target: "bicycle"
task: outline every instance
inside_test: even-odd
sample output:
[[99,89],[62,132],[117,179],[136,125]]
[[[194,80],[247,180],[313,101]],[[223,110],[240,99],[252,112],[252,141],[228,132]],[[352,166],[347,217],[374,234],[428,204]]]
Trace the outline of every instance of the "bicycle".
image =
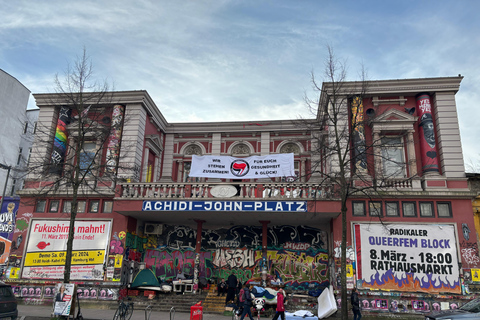
[[124,299],[120,299],[119,301],[119,305],[114,315],[113,320],[130,320],[134,311],[133,302],[128,302],[132,299],[128,297],[128,300],[125,304]]

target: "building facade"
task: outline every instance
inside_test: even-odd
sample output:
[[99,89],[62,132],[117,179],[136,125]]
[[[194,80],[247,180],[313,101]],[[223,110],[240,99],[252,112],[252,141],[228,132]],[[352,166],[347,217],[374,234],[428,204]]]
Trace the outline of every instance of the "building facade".
[[[357,285],[361,293],[364,308],[375,312],[412,313],[424,312],[444,306],[447,299],[438,297],[439,292],[454,295],[448,304],[461,304],[468,296],[468,286],[479,263],[474,221],[471,209],[472,196],[465,177],[455,100],[462,77],[369,81],[366,91],[347,81],[339,95],[330,83],[324,82],[317,119],[195,123],[168,123],[146,91],[113,92],[108,102],[101,101],[104,126],[114,128],[115,119],[124,119],[111,131],[115,137],[101,142],[93,135],[88,141],[95,156],[79,154],[78,161],[105,163],[105,167],[90,178],[89,187],[80,193],[74,241],[71,279],[82,283],[96,299],[113,299],[108,293],[129,282],[138,268],[149,268],[163,281],[174,279],[181,273],[191,278],[193,292],[205,281],[217,281],[233,273],[242,281],[263,281],[266,275],[281,278],[288,291],[294,293],[319,292],[330,284],[340,291],[342,222],[341,192],[332,177],[341,167],[326,147],[336,143],[333,133],[336,127],[347,133],[339,143],[345,143],[350,160],[347,172],[351,186],[366,192],[350,195],[345,203],[347,222],[347,290]],[[51,179],[32,172],[22,193],[7,277],[22,290],[29,286],[38,286],[42,298],[51,282],[62,280],[66,238],[72,201],[68,187],[43,196],[38,193]],[[198,177],[191,174],[193,156],[230,156],[235,159],[253,156],[293,154],[294,176],[254,179],[226,179]],[[47,159],[59,154],[54,144],[55,136],[65,122],[66,154],[74,135],[68,133],[68,124],[75,116],[55,94],[34,94],[39,109],[39,124],[46,128],[34,146],[36,159]],[[340,100],[341,113],[346,117],[335,124],[328,116]],[[107,179],[110,165],[115,179]],[[95,104],[84,113],[95,113]]]
[[25,176],[30,153],[38,110],[27,110],[27,106],[30,92],[24,85],[15,78],[6,72],[0,69],[0,200],[0,265],[4,265],[8,260],[10,247],[12,242],[16,216],[19,205],[19,199],[16,192],[22,188]]

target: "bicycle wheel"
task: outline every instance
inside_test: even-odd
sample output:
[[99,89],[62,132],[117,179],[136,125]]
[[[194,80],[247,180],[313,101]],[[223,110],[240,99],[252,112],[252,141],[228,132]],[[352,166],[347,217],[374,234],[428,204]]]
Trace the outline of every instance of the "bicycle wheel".
[[118,307],[113,317],[113,320],[120,320],[120,316],[121,312],[120,306],[119,309]]
[[132,316],[134,309],[132,308],[134,308],[133,304],[128,304],[125,309],[124,318],[124,320],[130,320],[130,319]]

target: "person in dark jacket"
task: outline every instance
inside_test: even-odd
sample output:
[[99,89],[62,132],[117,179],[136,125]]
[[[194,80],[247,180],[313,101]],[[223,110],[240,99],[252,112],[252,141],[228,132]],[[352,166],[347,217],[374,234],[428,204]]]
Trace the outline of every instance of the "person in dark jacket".
[[227,279],[227,286],[228,284],[227,294],[225,302],[226,305],[231,301],[235,300],[236,293],[237,279],[237,278],[232,272]]
[[355,288],[352,289],[351,300],[352,308],[354,316],[353,319],[356,320],[360,320],[362,316],[361,313],[360,309],[360,305],[358,295],[357,289]]
[[243,303],[243,311],[240,320],[243,320],[247,313],[250,319],[250,320],[254,320],[252,316],[251,310],[252,304],[251,290],[250,289],[253,288],[253,284],[250,288],[249,287],[248,283],[245,283],[243,291],[244,299]]
[[217,286],[217,296],[220,296],[220,293],[223,297],[227,291],[227,282],[226,284],[225,279],[222,278],[220,283]]

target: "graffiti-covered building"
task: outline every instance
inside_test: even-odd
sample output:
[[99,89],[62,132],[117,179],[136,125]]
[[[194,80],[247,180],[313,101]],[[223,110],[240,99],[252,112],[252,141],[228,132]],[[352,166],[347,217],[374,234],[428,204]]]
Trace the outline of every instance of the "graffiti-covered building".
[[[202,280],[217,281],[233,273],[242,281],[262,278],[262,273],[280,278],[290,292],[320,291],[331,283],[339,290],[340,259],[342,232],[338,186],[320,178],[337,169],[335,161],[319,147],[319,135],[328,141],[332,126],[328,121],[318,126],[321,116],[300,122],[289,120],[188,123],[168,123],[146,91],[113,92],[109,99],[87,108],[81,115],[94,114],[96,107],[102,108],[102,126],[114,128],[112,138],[100,143],[94,134],[88,141],[88,149],[78,156],[81,163],[105,163],[105,168],[91,176],[90,189],[80,192],[71,279],[75,281],[91,281],[113,286],[129,281],[130,269],[150,268],[160,280],[176,279],[179,274],[192,278],[194,292]],[[398,309],[399,299],[365,297],[365,307],[386,311],[396,302],[395,312],[424,311],[435,306],[429,295],[444,292],[461,295],[479,262],[471,204],[471,197],[464,172],[455,99],[462,77],[370,81],[365,92],[347,82],[342,112],[349,118],[341,124],[355,139],[346,143],[352,146],[352,178],[351,184],[372,185],[381,181],[380,191],[353,195],[347,201],[347,287],[390,292],[411,293],[416,306],[411,301],[403,311]],[[44,197],[38,197],[38,191],[49,180],[32,174],[22,196],[14,238],[16,245],[11,257],[8,275],[12,281],[62,280],[66,238],[72,196],[65,190],[58,190]],[[41,125],[47,128],[43,141],[51,139],[51,144],[39,146],[38,158],[61,159],[75,136],[68,131],[69,124],[79,117],[52,94],[35,94]],[[195,162],[198,156],[212,160],[202,169],[204,173],[237,172],[236,177],[201,176]],[[329,108],[330,83],[325,83],[319,106],[319,115]],[[281,166],[280,161],[288,156],[292,169],[288,175],[271,177]],[[259,178],[242,175],[246,169],[257,173]],[[106,180],[109,167],[114,168],[114,179]],[[57,138],[65,139],[63,146],[55,143]],[[55,174],[67,174],[60,169]]]

